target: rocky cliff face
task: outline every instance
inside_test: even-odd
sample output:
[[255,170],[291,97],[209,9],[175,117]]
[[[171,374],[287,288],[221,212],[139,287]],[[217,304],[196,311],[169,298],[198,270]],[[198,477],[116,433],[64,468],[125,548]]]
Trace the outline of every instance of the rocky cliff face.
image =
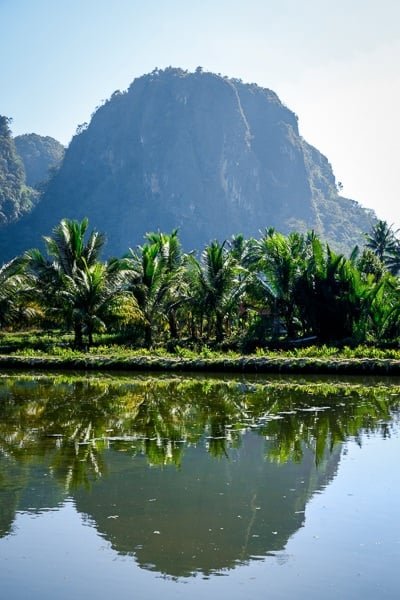
[[53,138],[49,136],[42,136],[32,133],[18,136],[14,138],[16,149],[24,165],[27,185],[35,187],[44,182],[48,179],[53,169],[57,168],[63,159],[64,149],[63,145]]
[[143,240],[144,232],[155,229],[170,230],[177,226],[186,249],[199,248],[213,238],[223,239],[242,232],[245,236],[257,235],[260,229],[272,226],[285,233],[294,229],[302,231],[313,228],[338,249],[345,250],[359,242],[362,232],[369,230],[373,216],[354,202],[339,197],[331,167],[326,158],[300,138],[296,117],[271,90],[204,72],[188,73],[179,69],[165,69],[136,79],[125,93],[117,92],[95,112],[89,125],[80,129],[67,150],[61,167],[50,182],[40,203],[28,218],[23,219],[12,235],[14,250],[23,251],[22,243],[37,244],[40,234],[48,233],[62,217],[76,218],[89,217],[91,226],[107,233],[109,254],[120,254]]
[[14,221],[32,208],[36,195],[34,191],[26,186],[24,167],[17,153],[14,142],[12,138],[9,126],[10,120],[4,116],[0,116],[0,225],[5,225]]

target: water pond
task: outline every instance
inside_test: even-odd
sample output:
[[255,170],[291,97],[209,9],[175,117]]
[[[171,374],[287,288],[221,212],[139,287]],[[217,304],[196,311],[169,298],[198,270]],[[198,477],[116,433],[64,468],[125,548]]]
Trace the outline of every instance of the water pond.
[[157,597],[203,599],[226,594],[231,600],[261,598],[390,599],[399,597],[400,534],[399,505],[400,483],[399,452],[400,380],[245,377],[97,376],[0,375],[0,597],[9,600],[129,597],[145,600]]

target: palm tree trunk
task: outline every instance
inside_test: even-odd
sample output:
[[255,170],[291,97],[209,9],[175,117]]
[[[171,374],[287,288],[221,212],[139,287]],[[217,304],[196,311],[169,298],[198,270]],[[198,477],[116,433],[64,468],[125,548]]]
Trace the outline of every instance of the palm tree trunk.
[[196,339],[197,337],[197,332],[195,318],[193,314],[193,312],[191,312],[190,315],[189,327],[190,335],[193,339]]
[[199,323],[199,338],[202,339],[203,337],[203,328],[204,318],[203,311],[200,312]]
[[178,335],[177,322],[175,314],[175,311],[171,310],[168,315],[168,320],[170,332],[170,337],[173,339],[178,339]]
[[82,324],[79,322],[75,322],[74,327],[74,346],[79,349],[83,347],[83,343]]
[[216,312],[216,340],[218,343],[223,341],[224,336],[223,325],[223,316],[220,312]]
[[286,306],[285,322],[287,333],[287,337],[291,339],[295,337],[296,335],[296,329],[294,325],[294,310],[292,306]]
[[144,333],[145,335],[145,340],[144,340],[146,349],[147,348],[151,348],[152,346],[152,331],[151,324],[149,323],[145,325]]
[[272,311],[272,339],[275,340],[279,338],[280,332],[280,318],[278,306],[276,301],[275,299],[273,304]]

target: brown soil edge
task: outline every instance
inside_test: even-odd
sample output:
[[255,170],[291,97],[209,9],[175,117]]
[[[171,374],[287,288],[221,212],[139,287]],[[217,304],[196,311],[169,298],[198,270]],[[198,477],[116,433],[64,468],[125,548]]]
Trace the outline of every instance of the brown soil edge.
[[51,357],[29,357],[0,355],[0,369],[32,370],[37,369],[45,370],[120,371],[136,371],[197,372],[293,374],[380,375],[400,375],[400,360],[388,359],[355,358],[349,359],[324,359],[308,357],[304,358],[277,358],[255,357],[196,359],[147,356],[143,357],[117,358],[91,355],[86,357],[69,358]]

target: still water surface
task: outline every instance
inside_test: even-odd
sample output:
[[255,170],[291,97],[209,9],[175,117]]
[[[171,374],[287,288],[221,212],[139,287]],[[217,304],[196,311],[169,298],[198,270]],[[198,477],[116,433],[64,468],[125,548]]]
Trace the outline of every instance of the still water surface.
[[0,597],[6,599],[60,599],[120,596],[132,598],[212,598],[226,594],[230,599],[283,598],[398,598],[400,554],[399,496],[400,488],[399,443],[400,384],[383,380],[329,380],[148,377],[15,376],[0,377]]

